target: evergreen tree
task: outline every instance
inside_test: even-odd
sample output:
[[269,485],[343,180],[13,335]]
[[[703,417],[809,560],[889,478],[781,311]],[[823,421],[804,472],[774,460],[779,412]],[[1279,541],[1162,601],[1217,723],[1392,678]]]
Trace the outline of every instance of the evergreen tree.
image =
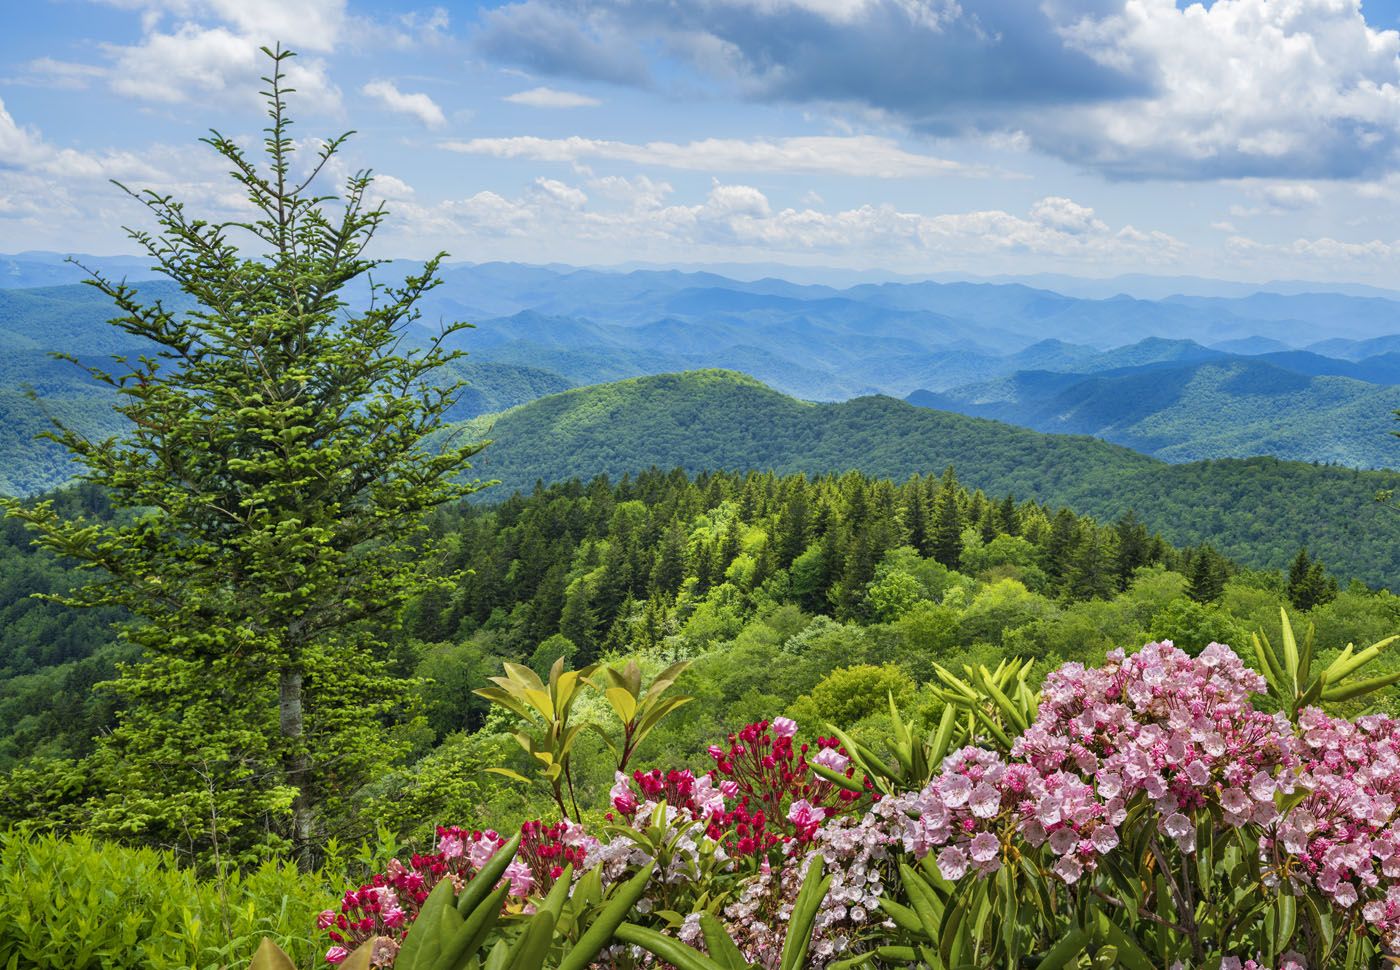
[[934,505],[932,535],[932,557],[949,569],[957,570],[961,567],[963,518],[960,503],[960,490],[953,467],[949,466],[943,475]]
[[[475,489],[458,478],[477,446],[457,443],[432,451],[423,442],[455,402],[457,389],[440,381],[441,368],[454,358],[439,338],[420,341],[415,304],[437,284],[437,257],[397,289],[371,283],[375,301],[363,311],[347,306],[341,290],[378,264],[363,252],[386,214],[369,201],[370,174],[353,174],[334,213],[311,185],[349,136],[326,141],[305,181],[292,179],[295,151],[283,95],[287,52],[275,51],[268,79],[267,167],[261,169],[236,141],[214,132],[206,141],[222,157],[257,216],[240,224],[199,220],[167,194],[134,192],[160,229],[130,236],[200,308],[180,317],[159,303],[143,303],[135,289],[97,275],[90,281],[118,307],[115,325],[153,345],[137,362],[119,358],[115,373],[88,368],[100,381],[120,388],[119,412],[129,420],[128,431],[97,441],[61,424],[51,435],[85,466],[85,477],[134,514],[106,524],[60,517],[51,504],[4,503],[51,550],[97,569],[100,577],[63,601],[81,607],[122,606],[139,619],[124,634],[142,648],[144,661],[123,671],[119,689],[133,706],[111,745],[126,770],[124,801],[146,806],[130,825],[158,841],[223,816],[225,840],[256,839],[259,824],[291,844],[304,865],[315,860],[320,808],[378,766],[374,738],[344,725],[341,710],[382,691],[383,645],[370,622],[394,617],[404,602],[434,585],[435,547],[424,538],[428,512]],[[251,762],[233,771],[225,744],[231,724]],[[244,799],[265,805],[262,817],[249,819]],[[251,257],[237,244],[242,232],[260,252]],[[379,705],[366,703],[362,718],[372,720]]]
[[1222,594],[1227,575],[1227,565],[1223,558],[1208,544],[1198,550],[1191,564],[1189,593],[1190,597],[1198,602],[1207,603],[1217,600]]
[[1306,548],[1302,548],[1290,566],[1286,591],[1287,598],[1295,608],[1305,611],[1332,601],[1336,597],[1338,590],[1336,581],[1328,575],[1322,563],[1309,557]]
[[1001,502],[998,510],[1001,527],[1006,534],[1014,536],[1020,535],[1021,527],[1019,511],[1013,494],[1008,493]]
[[1074,600],[1107,599],[1113,594],[1115,586],[1114,557],[1110,548],[1110,539],[1098,528],[1089,528],[1075,551],[1068,577],[1068,595]]
[[1062,589],[1071,569],[1074,556],[1080,541],[1080,524],[1074,514],[1067,509],[1061,507],[1052,520],[1050,532],[1042,552],[1042,567],[1058,589]]
[[1127,511],[1114,525],[1117,542],[1115,569],[1118,588],[1123,591],[1128,588],[1137,569],[1152,562],[1152,551],[1150,539],[1146,526],[1141,523],[1132,511]]

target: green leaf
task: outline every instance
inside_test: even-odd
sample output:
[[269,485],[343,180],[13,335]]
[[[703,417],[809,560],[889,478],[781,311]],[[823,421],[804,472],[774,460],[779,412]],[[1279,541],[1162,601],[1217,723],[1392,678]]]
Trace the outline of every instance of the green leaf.
[[748,964],[722,924],[714,915],[708,912],[702,912],[699,920],[707,951],[712,959],[727,970],[748,970]]
[[558,970],[584,970],[609,942],[632,908],[644,893],[655,867],[653,861],[621,886],[618,892],[586,930],[577,943],[560,962]]
[[665,962],[683,970],[730,970],[726,966],[715,961],[677,940],[652,930],[624,922],[616,928],[616,938],[622,942],[638,946],[652,953]]
[[270,938],[264,938],[253,958],[248,970],[297,970],[290,958]]
[[1083,928],[1075,928],[1069,932],[1054,945],[1036,965],[1036,970],[1062,970],[1070,965],[1070,961],[1075,960],[1084,952],[1090,940],[1089,934]]

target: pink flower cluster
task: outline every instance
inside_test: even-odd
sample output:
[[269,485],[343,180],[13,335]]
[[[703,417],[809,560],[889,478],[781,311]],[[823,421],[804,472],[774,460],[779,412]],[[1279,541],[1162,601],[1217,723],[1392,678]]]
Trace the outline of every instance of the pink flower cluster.
[[344,894],[339,911],[325,910],[318,916],[317,926],[325,931],[334,945],[325,953],[327,962],[337,964],[344,961],[353,950],[368,940],[381,940],[375,946],[372,965],[376,967],[392,966],[395,955],[424,901],[437,883],[446,877],[459,885],[482,867],[507,840],[493,831],[469,831],[456,827],[439,827],[438,853],[414,854],[407,865],[396,859],[391,859],[385,873],[375,874],[370,882]]
[[1101,668],[1068,664],[1047,676],[1036,721],[1013,744],[1009,764],[992,752],[971,748],[953,754],[920,798],[921,817],[911,822],[905,841],[919,856],[939,848],[939,868],[949,878],[997,869],[1014,833],[1033,847],[1048,846],[1055,859],[1051,869],[1070,884],[1096,868],[1096,858],[1118,846],[1127,803],[1140,794],[1152,803],[1156,827],[1184,854],[1194,853],[1198,826],[1214,808],[1229,826],[1272,824],[1278,814],[1274,794],[1293,792],[1300,763],[1291,725],[1282,715],[1256,711],[1250,699],[1265,683],[1227,647],[1213,643],[1194,659],[1168,643],[1152,643],[1131,657],[1114,650]]
[[[317,924],[334,943],[325,956],[327,963],[339,964],[364,942],[374,940],[371,962],[372,967],[390,967],[419,910],[433,888],[444,879],[451,880],[457,891],[509,840],[493,830],[467,830],[455,827],[438,827],[437,853],[412,855],[408,864],[392,858],[384,873],[375,874],[370,882],[344,894],[339,911],[327,910],[319,914]],[[585,834],[581,826],[566,820],[555,825],[527,821],[522,827],[522,841],[517,857],[506,869],[502,880],[510,885],[509,895],[519,900],[547,892],[566,864],[582,870],[598,842]]]
[[1344,910],[1361,904],[1364,919],[1380,933],[1392,949],[1400,949],[1400,722],[1383,716],[1365,716],[1354,722],[1329,716],[1311,707],[1300,713],[1298,743],[1304,767],[1298,784],[1306,794],[1275,827],[1273,848],[1287,853],[1283,871],[1297,882],[1312,886]]

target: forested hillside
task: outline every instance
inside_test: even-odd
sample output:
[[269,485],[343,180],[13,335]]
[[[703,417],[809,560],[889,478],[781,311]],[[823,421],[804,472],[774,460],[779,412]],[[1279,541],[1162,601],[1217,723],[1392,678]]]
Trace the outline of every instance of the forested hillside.
[[1308,546],[1343,573],[1380,586],[1400,583],[1400,517],[1373,501],[1378,490],[1396,487],[1400,475],[1258,458],[1170,465],[1092,438],[1043,435],[1000,423],[920,408],[888,398],[869,397],[838,404],[811,404],[793,400],[739,374],[703,372],[632,380],[566,392],[469,425],[464,433],[495,439],[475,469],[484,478],[501,480],[504,491],[560,480],[648,467],[822,473],[853,469],[898,480],[955,465],[962,480],[991,494],[1015,493],[1111,521],[1131,509],[1176,545],[1211,542],[1228,555],[1254,567],[1283,568],[1301,544]]
[[1325,462],[1365,468],[1387,468],[1396,464],[1396,448],[1388,433],[1400,401],[1395,362],[1378,357],[1359,363],[1336,361],[1300,351],[1251,357],[1208,356],[1204,362],[1146,364],[1085,374],[1027,370],[998,380],[951,389],[943,393],[917,392],[906,399],[914,404],[999,420],[1045,432],[1093,435],[1173,463],[1262,453],[1284,459]]

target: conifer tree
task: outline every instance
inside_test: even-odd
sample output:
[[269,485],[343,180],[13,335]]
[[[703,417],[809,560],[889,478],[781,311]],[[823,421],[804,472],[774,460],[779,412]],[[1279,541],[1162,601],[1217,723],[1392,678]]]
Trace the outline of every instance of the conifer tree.
[[1198,551],[1192,562],[1188,594],[1197,602],[1208,603],[1219,599],[1222,594],[1227,576],[1227,563],[1210,545],[1204,545]]
[[961,567],[963,518],[960,503],[960,488],[953,468],[950,464],[943,475],[934,504],[933,525],[931,532],[933,558],[949,569],[956,570]]
[[[81,463],[83,480],[103,488],[129,515],[109,524],[60,517],[51,503],[4,503],[47,548],[93,569],[94,580],[62,601],[81,607],[122,606],[138,619],[123,632],[143,651],[143,662],[124,670],[118,687],[129,708],[107,749],[126,770],[113,825],[206,850],[210,839],[172,834],[199,830],[222,813],[224,845],[256,851],[257,826],[272,830],[307,865],[314,861],[321,805],[373,768],[372,746],[383,743],[369,698],[382,690],[382,645],[375,625],[391,621],[405,601],[435,584],[435,548],[423,525],[428,512],[477,488],[459,479],[477,445],[449,441],[434,449],[424,442],[456,400],[456,387],[441,382],[442,367],[457,356],[443,342],[464,324],[433,335],[416,324],[418,300],[437,284],[438,257],[394,288],[371,280],[369,307],[348,307],[342,288],[379,265],[364,253],[387,213],[370,199],[370,173],[351,175],[340,198],[317,193],[314,183],[349,135],[325,142],[305,179],[296,179],[284,69],[291,52],[265,50],[271,62],[264,167],[235,140],[213,131],[204,141],[225,161],[254,214],[242,222],[206,221],[167,194],[131,191],[160,229],[128,234],[198,307],[182,317],[123,283],[94,275],[90,282],[117,306],[116,326],[152,344],[146,356],[86,370],[116,390],[126,431],[95,441],[60,423],[50,435]],[[336,708],[364,704],[356,718]]]

